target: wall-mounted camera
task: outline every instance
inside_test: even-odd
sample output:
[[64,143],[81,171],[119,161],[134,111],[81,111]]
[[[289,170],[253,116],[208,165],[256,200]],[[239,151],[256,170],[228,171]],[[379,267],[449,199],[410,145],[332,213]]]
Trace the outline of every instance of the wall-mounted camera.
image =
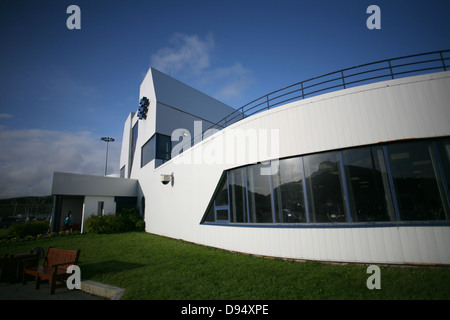
[[173,173],[171,174],[161,174],[161,180],[162,184],[166,185],[167,184],[172,181],[173,177]]

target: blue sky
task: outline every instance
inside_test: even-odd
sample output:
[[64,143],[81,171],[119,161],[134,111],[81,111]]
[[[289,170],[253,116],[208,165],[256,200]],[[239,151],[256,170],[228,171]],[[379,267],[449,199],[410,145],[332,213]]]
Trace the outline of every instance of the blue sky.
[[[265,94],[290,84],[339,69],[388,58],[450,48],[450,2],[446,0],[414,1],[337,0],[297,1],[198,0],[170,1],[79,0],[63,1],[2,0],[0,4],[0,150],[0,198],[50,194],[53,171],[61,171],[103,175],[106,147],[99,137],[110,136],[117,140],[110,144],[108,173],[118,173],[120,146],[124,121],[129,113],[137,110],[139,99],[139,86],[148,68],[152,66],[234,107],[238,107]],[[81,30],[70,30],[66,27],[67,7],[74,4],[81,8]],[[370,30],[366,27],[367,7],[374,4],[381,8],[381,30]]]

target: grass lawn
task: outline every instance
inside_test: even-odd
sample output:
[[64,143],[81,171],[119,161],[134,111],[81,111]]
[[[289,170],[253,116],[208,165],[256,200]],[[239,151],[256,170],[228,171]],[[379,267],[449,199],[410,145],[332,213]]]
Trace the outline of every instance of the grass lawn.
[[79,265],[82,279],[87,279],[124,288],[126,292],[122,299],[130,299],[195,300],[199,299],[212,300],[285,300],[320,299],[450,299],[450,268],[381,266],[381,289],[369,290],[366,285],[367,277],[367,265],[333,265],[316,262],[298,262],[239,254],[179,241],[141,232],[102,235],[75,235],[6,244],[0,244],[0,257],[7,253],[22,253],[39,246],[46,250],[49,246],[67,249],[81,248]]

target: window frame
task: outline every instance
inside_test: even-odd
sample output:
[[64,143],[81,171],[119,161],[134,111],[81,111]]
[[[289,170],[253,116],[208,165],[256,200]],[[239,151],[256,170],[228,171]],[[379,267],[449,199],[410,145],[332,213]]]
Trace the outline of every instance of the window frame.
[[[273,227],[288,228],[292,227],[305,228],[329,228],[380,227],[405,226],[412,226],[425,225],[429,226],[440,225],[450,225],[450,214],[448,214],[450,202],[450,192],[447,183],[450,176],[450,151],[443,160],[443,148],[449,148],[450,137],[443,138],[419,139],[415,141],[428,141],[433,147],[435,157],[434,164],[436,164],[435,172],[439,173],[435,180],[443,190],[440,194],[441,202],[447,203],[447,211],[445,216],[445,220],[401,220],[397,201],[396,190],[387,146],[398,143],[406,143],[411,140],[404,140],[392,142],[358,146],[356,147],[333,150],[311,154],[299,155],[275,160],[278,161],[294,158],[299,158],[299,162],[302,179],[303,197],[306,215],[306,222],[287,223],[285,222],[276,222],[276,213],[274,197],[275,192],[273,188],[273,175],[269,175],[272,213],[272,222],[251,222],[249,206],[249,179],[248,168],[254,164],[232,168],[224,171],[221,176],[213,194],[202,218],[200,224],[208,224],[228,226],[257,227]],[[353,207],[352,203],[354,195],[351,189],[349,175],[344,165],[343,152],[348,150],[367,147],[376,148],[383,155],[383,159],[377,159],[383,162],[386,176],[389,187],[387,191],[383,189],[384,192],[390,192],[386,195],[391,197],[391,204],[395,219],[383,221],[353,221],[352,214]],[[312,205],[311,200],[307,191],[307,178],[305,172],[305,157],[312,155],[336,151],[338,160],[338,166],[341,174],[339,178],[343,200],[342,200],[347,220],[344,222],[312,222],[310,207]],[[246,222],[232,222],[232,216],[230,198],[230,180],[229,172],[240,169],[244,175],[245,183],[245,205],[247,217]],[[216,207],[214,201],[225,177],[226,179],[228,198],[228,204]],[[228,220],[223,220],[207,221],[206,216],[211,210],[211,205],[216,219],[217,210],[227,210],[228,216]],[[376,170],[376,167],[372,167],[371,170]],[[444,193],[445,198],[441,198]],[[388,214],[390,219],[393,217]],[[447,143],[446,147],[443,143]]]
[[[145,167],[149,163],[155,160],[154,168],[158,167],[171,159],[171,137],[163,134],[158,133],[154,133],[146,142],[146,143],[142,145],[141,150],[141,168]],[[163,138],[166,139],[166,144],[168,141],[168,150],[164,152],[166,152],[165,156],[161,157],[161,153],[158,147],[160,147],[160,143],[164,143]],[[143,158],[149,153],[145,152],[146,148],[150,148],[149,160]]]

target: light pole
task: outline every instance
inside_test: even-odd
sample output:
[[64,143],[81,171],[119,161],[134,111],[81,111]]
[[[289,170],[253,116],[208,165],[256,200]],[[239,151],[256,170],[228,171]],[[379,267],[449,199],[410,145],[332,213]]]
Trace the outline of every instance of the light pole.
[[110,137],[102,137],[101,140],[106,142],[107,143],[106,154],[105,172],[105,176],[107,175],[107,171],[108,155],[108,146],[109,142],[111,142],[115,141],[115,139]]

